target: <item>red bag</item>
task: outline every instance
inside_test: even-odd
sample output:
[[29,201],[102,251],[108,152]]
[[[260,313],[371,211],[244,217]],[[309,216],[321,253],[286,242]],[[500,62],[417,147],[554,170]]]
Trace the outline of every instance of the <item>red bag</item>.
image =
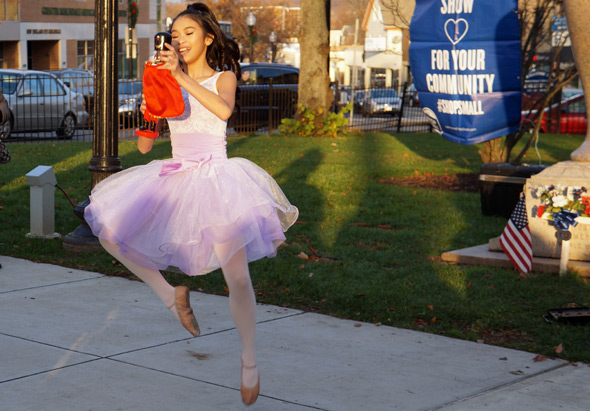
[[184,102],[180,87],[175,79],[168,70],[160,70],[156,68],[162,64],[155,65],[150,62],[146,62],[143,78],[143,91],[145,98],[147,107],[144,116],[144,125],[134,132],[139,136],[154,138],[158,137],[158,133],[155,129],[157,120],[163,118],[180,116],[185,110]]

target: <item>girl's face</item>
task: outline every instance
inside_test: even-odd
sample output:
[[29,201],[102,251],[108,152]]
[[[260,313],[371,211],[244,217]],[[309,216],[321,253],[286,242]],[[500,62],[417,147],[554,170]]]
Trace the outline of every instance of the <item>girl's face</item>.
[[213,39],[212,35],[206,35],[200,24],[188,16],[184,15],[175,20],[171,31],[172,37],[172,45],[177,51],[187,65],[192,63],[205,56],[207,47],[212,43]]

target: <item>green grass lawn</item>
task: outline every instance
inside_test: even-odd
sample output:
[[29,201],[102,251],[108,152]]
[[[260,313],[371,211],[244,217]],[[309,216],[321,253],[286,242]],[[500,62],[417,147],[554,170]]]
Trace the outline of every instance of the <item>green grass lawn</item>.
[[[443,263],[440,259],[441,252],[482,244],[501,233],[506,222],[504,218],[481,216],[479,194],[405,187],[382,183],[383,179],[413,175],[477,173],[481,164],[478,153],[479,146],[463,146],[451,143],[434,134],[401,134],[372,133],[331,139],[259,135],[228,138],[229,155],[251,159],[273,175],[293,204],[300,208],[300,220],[287,232],[287,241],[276,258],[253,262],[250,267],[259,302],[288,306],[371,323],[407,328],[520,349],[575,361],[590,362],[590,326],[547,324],[542,317],[548,310],[567,302],[590,304],[590,285],[572,272],[564,277],[538,273],[522,278],[516,271],[484,266],[462,266]],[[53,165],[58,182],[75,202],[83,201],[90,191],[90,174],[87,167],[91,154],[91,143],[10,144],[13,161],[0,167],[0,254],[74,267],[114,275],[128,275],[124,268],[105,252],[77,253],[64,251],[61,240],[30,239],[25,236],[29,229],[29,189],[24,175],[38,165]],[[542,135],[538,145],[539,152],[545,164],[569,159],[569,153],[581,144],[584,136]],[[134,141],[120,142],[119,153],[124,168],[170,156],[170,142],[158,140],[153,151],[144,156],[138,153]],[[221,274],[217,272],[194,278],[171,272],[165,273],[170,281],[210,293],[227,294]],[[56,191],[56,231],[66,235],[79,224],[62,192]],[[531,149],[524,161],[539,163],[535,150]],[[564,350],[557,354],[555,347],[561,344]]]

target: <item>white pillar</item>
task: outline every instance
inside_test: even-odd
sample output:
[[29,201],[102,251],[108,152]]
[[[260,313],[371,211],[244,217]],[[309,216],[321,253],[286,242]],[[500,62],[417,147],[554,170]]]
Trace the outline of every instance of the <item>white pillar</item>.
[[370,88],[372,87],[371,82],[371,67],[366,67],[365,70],[364,87],[365,89]]
[[388,68],[386,68],[385,73],[385,86],[386,88],[390,88],[392,86],[392,82],[393,70]]
[[54,232],[54,217],[55,211],[54,200],[55,186],[57,183],[52,167],[48,166],[38,166],[26,175],[28,184],[30,185],[30,218],[31,232],[26,235],[32,237],[54,238],[61,237],[59,233]]

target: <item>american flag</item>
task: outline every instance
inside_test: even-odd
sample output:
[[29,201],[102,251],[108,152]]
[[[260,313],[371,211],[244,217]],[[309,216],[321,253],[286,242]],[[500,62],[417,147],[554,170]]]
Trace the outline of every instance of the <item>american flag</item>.
[[523,192],[500,238],[500,245],[515,267],[521,272],[526,273],[532,269],[532,245],[525,204],[525,197]]

